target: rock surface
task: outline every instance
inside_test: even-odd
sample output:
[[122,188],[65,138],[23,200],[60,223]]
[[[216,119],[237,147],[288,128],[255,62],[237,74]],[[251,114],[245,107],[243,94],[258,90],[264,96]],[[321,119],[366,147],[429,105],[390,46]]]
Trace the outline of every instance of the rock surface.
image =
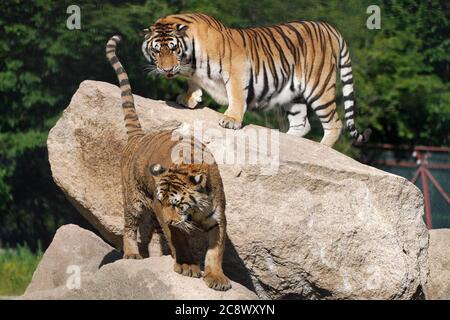
[[[148,258],[143,260],[118,260],[121,256],[119,252],[115,250],[93,233],[73,225],[62,226],[58,231],[54,239],[44,255],[42,260],[34,274],[32,281],[25,293],[20,299],[219,299],[227,299],[240,300],[257,299],[256,294],[236,282],[232,284],[233,288],[225,292],[214,291],[206,286],[202,279],[189,278],[178,274],[173,271],[173,259],[169,256]],[[75,278],[77,275],[72,266],[78,267],[81,272],[79,283]]]
[[[154,130],[168,121],[179,120],[182,124],[179,131],[188,132],[192,126],[204,134],[203,140],[213,152],[218,162],[233,153],[226,150],[234,140],[258,136],[259,145],[247,143],[247,162],[234,162],[220,165],[227,200],[228,240],[224,263],[225,272],[233,279],[256,291],[260,298],[353,299],[407,299],[423,297],[428,271],[428,233],[422,219],[423,211],[423,199],[420,191],[405,179],[362,164],[334,150],[309,140],[272,131],[251,125],[237,131],[221,129],[218,125],[219,114],[207,108],[185,109],[172,104],[134,96],[143,127],[147,130]],[[109,241],[121,248],[122,216],[119,158],[126,141],[118,87],[104,82],[84,81],[48,137],[49,159],[54,179],[74,205]],[[266,151],[263,137],[274,138],[270,154],[271,165],[262,165]],[[259,156],[257,163],[251,161],[251,155]],[[202,128],[198,129],[200,119]]]
[[116,260],[121,259],[122,254],[106,243],[96,235],[89,231],[72,224],[60,227],[57,231],[50,245],[44,254],[42,259],[33,275],[32,280],[25,293],[26,295],[36,291],[41,291],[53,289],[60,286],[66,285],[67,279],[69,275],[75,272],[74,268],[80,267],[80,272],[82,277],[87,277],[97,272],[100,267]]
[[440,299],[445,300],[450,300],[450,229],[434,229],[430,231],[430,240],[429,255],[430,271],[427,288],[427,299],[431,299],[436,300]]

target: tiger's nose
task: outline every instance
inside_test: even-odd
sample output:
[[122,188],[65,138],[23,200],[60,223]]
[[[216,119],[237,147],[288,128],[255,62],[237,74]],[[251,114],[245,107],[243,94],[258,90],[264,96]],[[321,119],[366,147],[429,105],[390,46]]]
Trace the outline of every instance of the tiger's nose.
[[162,68],[163,71],[167,73],[169,73],[173,71],[174,69],[174,67],[169,67],[171,68]]
[[179,196],[174,196],[170,199],[170,203],[173,205],[178,205],[180,203],[181,199],[181,197]]

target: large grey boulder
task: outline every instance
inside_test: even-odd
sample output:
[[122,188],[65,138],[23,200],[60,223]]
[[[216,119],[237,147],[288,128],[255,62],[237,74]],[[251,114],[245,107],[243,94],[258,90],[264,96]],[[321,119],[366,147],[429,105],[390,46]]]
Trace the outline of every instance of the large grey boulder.
[[121,255],[97,236],[91,232],[73,225],[69,225],[59,228],[51,244],[45,253],[33,276],[32,280],[25,293],[20,299],[216,299],[220,300],[225,299],[239,300],[258,299],[255,294],[243,286],[237,283],[232,283],[232,289],[225,292],[220,292],[208,288],[202,279],[185,277],[173,271],[173,259],[169,256],[148,258],[143,260],[120,260]]
[[[179,121],[181,125],[178,130],[187,133],[193,128],[204,133],[203,142],[208,144],[219,162],[231,154],[229,147],[234,139],[245,139],[257,134],[260,144],[247,144],[248,161],[220,165],[227,200],[228,240],[224,261],[225,272],[233,279],[256,291],[260,298],[357,299],[402,299],[421,298],[426,285],[428,270],[428,233],[423,221],[423,199],[420,191],[405,179],[362,164],[332,149],[315,142],[254,126],[247,126],[237,131],[227,130],[218,126],[219,114],[207,108],[191,109],[180,108],[175,105],[134,96],[139,116],[145,130],[156,130],[168,122]],[[104,82],[84,81],[74,96],[70,104],[50,133],[48,139],[49,159],[54,179],[69,199],[109,242],[120,248],[122,229],[122,205],[119,162],[121,151],[126,141],[118,87]],[[251,155],[257,155],[260,161],[266,154],[264,139],[272,140],[268,166],[251,160]],[[146,236],[140,238],[145,242]]]
[[450,300],[450,229],[435,229],[430,231],[430,240],[429,253],[430,271],[427,289],[427,299],[440,300]]

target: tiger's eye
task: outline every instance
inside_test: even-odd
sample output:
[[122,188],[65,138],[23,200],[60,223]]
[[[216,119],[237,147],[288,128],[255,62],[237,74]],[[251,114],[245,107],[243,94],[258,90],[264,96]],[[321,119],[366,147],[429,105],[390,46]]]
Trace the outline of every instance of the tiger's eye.
[[155,43],[151,48],[154,52],[158,53],[160,50],[160,45],[159,43]]

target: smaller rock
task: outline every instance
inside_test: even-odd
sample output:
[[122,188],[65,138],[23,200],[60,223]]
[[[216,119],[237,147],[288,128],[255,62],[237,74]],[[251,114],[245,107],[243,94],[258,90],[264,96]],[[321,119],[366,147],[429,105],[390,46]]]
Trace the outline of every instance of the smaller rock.
[[[173,272],[173,259],[169,256],[153,257],[142,260],[122,260],[119,252],[111,247],[91,232],[73,225],[67,225],[58,229],[53,241],[45,253],[34,275],[31,283],[21,299],[193,299],[242,300],[257,299],[256,294],[236,282],[232,282],[232,289],[225,292],[216,291],[208,288],[202,279],[186,277]],[[81,271],[80,282],[73,281],[73,271],[66,273],[69,265],[77,265]]]
[[70,275],[74,275],[79,270],[82,278],[89,276],[98,271],[101,266],[122,258],[121,253],[106,243],[99,237],[92,232],[79,227],[80,226],[70,224],[62,226],[58,229],[50,245],[44,254],[42,259],[33,275],[31,282],[24,294],[28,294],[37,291],[53,289],[60,286],[65,286]]
[[450,229],[434,229],[429,231],[430,235],[429,256],[430,271],[427,288],[427,299],[434,300],[450,300]]

